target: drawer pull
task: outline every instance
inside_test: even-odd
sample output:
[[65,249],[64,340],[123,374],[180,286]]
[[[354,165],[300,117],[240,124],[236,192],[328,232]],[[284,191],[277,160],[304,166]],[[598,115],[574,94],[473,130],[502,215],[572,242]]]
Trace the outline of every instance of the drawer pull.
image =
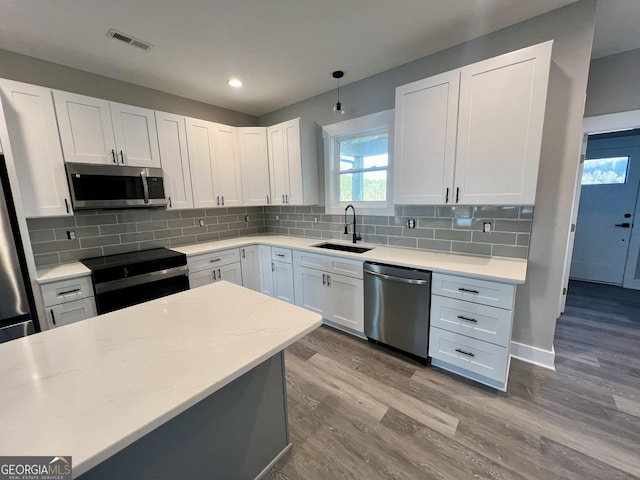
[[276,252],[276,256],[281,257],[285,257],[285,254],[277,253]]
[[219,258],[216,259],[214,259],[210,260],[210,263],[214,263],[222,260]]
[[58,296],[62,296],[74,293],[80,292],[81,290],[80,288],[76,288],[71,290],[60,292],[59,291]]
[[463,288],[459,288],[458,290],[462,292],[477,294],[481,293],[480,292],[476,290],[474,290]]
[[465,351],[460,349],[456,349],[455,351],[468,356],[475,357],[475,355],[473,353]]
[[472,322],[477,323],[477,320],[473,318],[462,316],[464,315],[458,315],[457,318],[460,319]]

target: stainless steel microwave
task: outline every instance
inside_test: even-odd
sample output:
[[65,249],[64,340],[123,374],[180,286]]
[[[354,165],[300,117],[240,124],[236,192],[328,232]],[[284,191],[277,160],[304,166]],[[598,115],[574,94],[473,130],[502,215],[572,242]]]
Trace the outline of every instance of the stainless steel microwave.
[[154,207],[161,207],[167,204],[165,196],[162,170],[158,168],[149,168],[125,166],[66,163],[67,178],[70,189],[73,208],[77,210],[88,209],[104,209]]

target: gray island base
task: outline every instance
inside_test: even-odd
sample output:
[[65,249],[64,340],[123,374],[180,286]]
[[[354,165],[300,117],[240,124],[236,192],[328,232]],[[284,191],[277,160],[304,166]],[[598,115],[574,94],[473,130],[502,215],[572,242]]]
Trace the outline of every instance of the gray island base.
[[286,406],[286,389],[283,352],[279,352],[232,382],[141,438],[80,476],[79,480],[172,480],[188,478],[192,480],[249,480],[261,477],[290,446],[288,432]]

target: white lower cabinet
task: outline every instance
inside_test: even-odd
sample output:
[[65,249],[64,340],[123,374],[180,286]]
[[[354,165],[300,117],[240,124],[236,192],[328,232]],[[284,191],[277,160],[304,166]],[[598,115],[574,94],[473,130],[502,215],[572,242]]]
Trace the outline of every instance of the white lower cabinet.
[[274,290],[273,282],[272,257],[271,247],[264,245],[258,245],[260,272],[260,291],[266,295],[273,296]]
[[273,285],[273,295],[274,297],[289,303],[294,303],[294,293],[293,268],[291,264],[279,261],[272,261]]
[[257,244],[240,248],[241,263],[242,285],[247,288],[251,289],[255,291],[260,291],[260,273],[259,252]]
[[186,260],[189,268],[189,282],[190,288],[195,288],[209,284],[218,281],[223,280],[242,285],[242,272],[240,252],[238,248],[235,248],[191,256]]
[[432,277],[432,289],[429,340],[429,355],[432,359],[432,364],[506,392],[510,362],[510,347],[515,296],[515,285],[470,278],[434,273]]
[[42,284],[40,288],[45,309],[46,321],[48,328],[53,328],[58,327],[96,316],[97,314],[92,283],[90,276],[83,276]]
[[84,299],[68,302],[46,308],[47,320],[51,327],[58,327],[73,323],[93,317],[97,315],[94,297],[89,297]]
[[[326,322],[339,328],[343,328],[351,332],[363,334],[364,330],[364,308],[362,272],[362,262],[346,260],[323,255],[294,252],[295,304],[322,315]],[[350,272],[354,276],[349,276],[335,273],[335,270]]]
[[289,303],[294,303],[294,292],[293,269],[291,258],[292,254],[290,249],[260,245],[258,248],[258,252],[260,268],[260,291],[265,294],[269,295]]

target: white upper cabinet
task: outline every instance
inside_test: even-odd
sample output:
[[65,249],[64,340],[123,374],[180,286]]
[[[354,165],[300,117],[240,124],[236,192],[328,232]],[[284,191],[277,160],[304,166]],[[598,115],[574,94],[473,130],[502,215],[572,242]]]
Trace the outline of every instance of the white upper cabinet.
[[71,214],[70,199],[52,96],[50,89],[11,81],[1,80],[0,89],[13,156],[26,217],[62,216]]
[[451,199],[454,172],[460,72],[456,70],[401,86],[396,89],[395,128],[396,132],[394,162],[394,203],[399,204],[445,204]]
[[552,46],[551,41],[503,55],[397,88],[396,93],[395,184],[394,199],[397,204],[487,204],[495,205],[534,204]]
[[162,112],[155,112],[160,155],[163,170],[165,193],[167,197],[167,209],[172,210],[193,208],[193,200],[191,178],[187,145],[185,122],[184,117]]
[[161,166],[154,112],[150,110],[133,106],[110,102],[110,107],[117,150],[121,164],[139,167],[153,167],[157,168]]
[[301,126],[301,119],[297,118],[267,128],[270,178],[271,182],[271,204],[276,205],[288,204],[293,205],[310,205],[318,203],[317,160],[315,155],[302,155]]
[[269,205],[271,200],[269,170],[269,161],[267,145],[267,131],[266,127],[239,127],[237,131],[239,162],[241,167],[244,205],[249,206],[256,206]]
[[103,164],[113,164],[146,167],[160,167],[160,160],[155,122],[153,111],[136,107],[109,102],[105,100],[59,91],[53,91],[60,135],[65,161],[69,162]]
[[461,82],[455,182],[458,203],[493,204],[534,204],[535,197],[551,55],[552,42],[547,42],[461,68]]
[[214,158],[216,177],[215,175],[216,187],[216,195],[220,195],[220,205],[230,207],[243,205],[241,182],[241,175],[238,157],[236,139],[236,127],[219,124],[213,124],[214,140]]
[[214,140],[213,128],[210,122],[190,118],[186,118],[186,126],[188,153],[192,184],[194,208],[210,208],[220,206],[216,204],[216,193],[214,185],[215,168],[213,160],[215,155],[213,144]]

